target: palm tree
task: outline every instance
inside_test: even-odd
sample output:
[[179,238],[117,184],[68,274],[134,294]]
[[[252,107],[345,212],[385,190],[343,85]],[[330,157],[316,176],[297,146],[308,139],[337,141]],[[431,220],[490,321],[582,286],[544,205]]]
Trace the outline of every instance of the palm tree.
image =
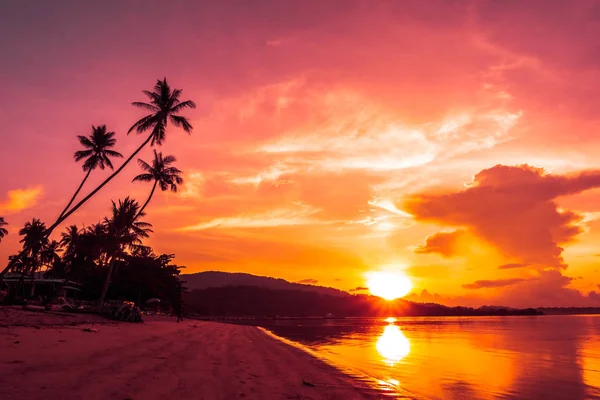
[[139,221],[145,214],[140,212],[140,205],[134,200],[128,197],[122,201],[120,199],[118,205],[113,201],[111,211],[111,218],[106,217],[104,223],[108,240],[106,244],[106,250],[110,255],[110,260],[108,269],[103,288],[99,300],[99,305],[103,304],[109,287],[115,265],[118,259],[122,257],[126,248],[134,249],[142,244],[142,239],[147,238],[152,231],[151,224]]
[[[124,169],[127,164],[149,143],[160,145],[165,141],[166,129],[169,121],[178,127],[182,127],[188,134],[191,134],[193,127],[185,117],[178,115],[179,113],[187,108],[194,109],[196,106],[194,102],[190,100],[182,101],[179,99],[182,93],[182,89],[171,89],[167,82],[166,77],[162,81],[158,79],[153,91],[142,91],[150,99],[150,103],[136,102],[131,103],[133,106],[146,109],[152,111],[152,114],[146,116],[139,120],[129,129],[128,134],[135,129],[138,133],[142,133],[152,129],[152,131],[145,141],[126,159],[124,163],[97,187],[68,211],[58,218],[46,231],[46,236],[49,236],[53,230],[84,204]],[[0,273],[0,283],[5,274],[13,265],[17,261],[19,257],[14,257],[9,263]],[[18,256],[22,256],[26,253],[24,249]]]
[[153,112],[139,120],[129,129],[128,134],[134,130],[140,134],[152,129],[151,133],[143,143],[127,158],[123,164],[95,189],[56,221],[49,229],[50,232],[78,209],[124,169],[124,168],[150,141],[152,145],[162,145],[166,136],[166,128],[169,122],[178,127],[180,127],[190,135],[193,129],[186,117],[178,115],[179,113],[187,108],[193,109],[197,106],[192,100],[180,101],[182,89],[171,89],[165,77],[162,81],[158,79],[153,91],[144,90],[143,92],[149,99],[150,103],[138,102],[133,102],[132,106],[149,110]]
[[42,248],[48,241],[46,234],[46,228],[45,224],[38,219],[34,218],[31,222],[27,222],[23,228],[19,231],[19,235],[22,235],[24,238],[19,241],[23,243],[24,249],[29,256],[33,256],[37,255]]
[[9,224],[6,222],[5,221],[3,217],[0,217],[0,243],[2,239],[2,238],[6,236],[8,234],[8,230],[2,227]]
[[76,162],[85,160],[82,167],[86,173],[81,183],[65,208],[59,216],[59,220],[65,214],[81,190],[93,169],[99,168],[103,170],[107,167],[114,170],[110,157],[123,158],[122,154],[110,149],[115,146],[116,141],[114,132],[107,132],[106,124],[98,127],[92,126],[92,133],[89,137],[78,135],[79,142],[85,149],[74,152],[74,158]]
[[139,212],[142,213],[150,201],[158,184],[162,192],[169,189],[173,192],[177,192],[178,186],[182,184],[183,180],[180,176],[181,172],[178,168],[168,166],[177,160],[174,156],[170,155],[163,158],[162,153],[158,153],[154,149],[154,159],[151,166],[141,159],[138,159],[139,166],[146,172],[135,177],[133,181],[149,182],[154,181],[153,187],[147,200],[141,208]]
[[71,254],[75,252],[76,246],[80,239],[83,232],[75,225],[71,225],[65,230],[67,231],[61,234],[61,245],[65,247],[65,254]]
[[[42,260],[40,254],[44,248],[48,243],[45,224],[38,219],[34,218],[31,222],[27,222],[23,228],[18,233],[24,237],[19,241],[23,244],[25,255],[24,253],[25,259],[29,262],[24,267],[22,271],[22,279],[27,272],[31,274],[31,288],[30,295],[32,295],[34,290],[34,276],[36,271],[42,264]],[[19,259],[24,260],[23,258],[19,257]]]

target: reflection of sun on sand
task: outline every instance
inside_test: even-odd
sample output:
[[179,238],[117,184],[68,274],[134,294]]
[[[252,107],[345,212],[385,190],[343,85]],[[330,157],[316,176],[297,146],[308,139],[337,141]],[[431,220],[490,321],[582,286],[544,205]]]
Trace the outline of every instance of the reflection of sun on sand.
[[402,332],[399,327],[391,324],[384,328],[384,332],[379,338],[376,343],[376,348],[378,352],[388,364],[393,365],[401,360],[409,354],[410,350],[410,342]]

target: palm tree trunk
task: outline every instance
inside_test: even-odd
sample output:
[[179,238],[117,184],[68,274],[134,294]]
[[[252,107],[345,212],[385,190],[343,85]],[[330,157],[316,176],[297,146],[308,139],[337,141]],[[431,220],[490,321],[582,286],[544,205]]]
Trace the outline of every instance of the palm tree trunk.
[[60,214],[58,218],[59,219],[65,214],[75,199],[77,195],[78,195],[89,176],[92,170],[91,168],[90,168],[85,176],[83,180],[74,194],[65,208]]
[[148,137],[129,157],[125,162],[104,181],[95,189],[84,198],[70,210],[56,221],[46,232],[46,236],[50,235],[52,231],[79,208],[99,191],[117,175],[122,171],[125,167],[151,140],[154,134],[154,130]]
[[149,196],[145,203],[143,205],[140,209],[135,218],[136,219],[140,216],[146,207],[149,203],[153,195],[155,190],[158,183],[158,182],[156,179],[155,181]]
[[98,305],[101,306],[103,305],[112,277],[113,272],[116,262],[116,256],[114,256],[109,263],[108,270],[100,297],[98,301]]
[[[139,146],[121,166],[95,189],[65,214],[57,219],[53,225],[46,230],[45,237],[48,237],[57,226],[58,226],[93,196],[99,191],[119,173],[123,170],[126,165],[148,144],[154,135],[156,128],[155,128],[145,141]],[[23,249],[18,256],[11,260],[7,266],[0,272],[0,284],[3,277],[13,266],[17,259],[26,253],[27,249]]]
[[35,291],[35,269],[32,270],[32,271],[30,283],[30,290],[29,297],[30,299],[33,298]]

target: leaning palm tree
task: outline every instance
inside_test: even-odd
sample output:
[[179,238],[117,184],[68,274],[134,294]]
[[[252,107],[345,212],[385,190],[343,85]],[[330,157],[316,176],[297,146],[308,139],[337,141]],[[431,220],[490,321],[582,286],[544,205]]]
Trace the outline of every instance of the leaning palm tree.
[[3,217],[0,217],[0,243],[2,239],[2,238],[6,236],[8,234],[8,230],[2,227],[9,224],[6,222],[5,221]]
[[160,186],[161,191],[165,191],[169,189],[173,192],[177,192],[178,188],[183,182],[181,175],[182,171],[170,165],[176,161],[175,156],[169,155],[163,158],[162,153],[154,150],[154,159],[151,165],[140,159],[138,159],[139,166],[146,172],[135,177],[133,181],[149,182],[154,181],[152,189],[147,200],[140,209],[139,213],[142,213],[151,200],[157,185]]
[[180,127],[190,135],[193,129],[186,117],[177,115],[187,108],[193,109],[197,106],[192,100],[180,101],[182,89],[171,89],[165,77],[162,81],[158,79],[153,91],[144,90],[143,92],[149,99],[149,103],[139,102],[132,102],[133,106],[151,111],[151,113],[139,120],[129,129],[128,134],[135,130],[139,134],[152,130],[147,138],[125,161],[121,166],[95,189],[63,215],[49,228],[50,232],[79,208],[100,190],[117,175],[122,171],[125,167],[150,141],[152,145],[162,145],[166,136],[166,129],[169,122],[178,127]]
[[118,259],[122,257],[126,248],[134,249],[142,244],[142,239],[147,238],[152,231],[151,224],[138,220],[146,214],[140,213],[140,205],[134,200],[128,197],[122,201],[120,199],[118,205],[113,201],[111,211],[111,217],[104,220],[107,241],[105,247],[110,256],[110,260],[107,273],[101,295],[98,302],[101,306],[104,302],[110,283],[115,265]]
[[59,216],[59,220],[65,214],[81,190],[93,170],[99,168],[103,170],[107,167],[114,170],[110,157],[123,158],[122,154],[110,149],[115,146],[116,140],[114,137],[115,133],[107,131],[106,125],[100,126],[92,126],[92,133],[89,137],[78,135],[79,142],[85,149],[74,152],[74,158],[76,162],[85,160],[82,167],[86,173],[81,183],[65,208]]
[[[123,170],[128,163],[151,141],[153,146],[155,144],[160,145],[164,142],[166,134],[166,128],[169,122],[178,127],[180,127],[189,134],[191,134],[193,127],[185,117],[178,115],[179,113],[187,108],[194,109],[196,106],[192,100],[180,101],[182,89],[171,89],[165,77],[162,81],[158,79],[153,91],[148,91],[144,90],[143,92],[149,99],[149,103],[139,102],[133,102],[132,105],[139,108],[144,108],[152,112],[138,121],[129,129],[128,134],[134,130],[139,134],[143,133],[151,129],[151,132],[145,141],[126,159],[124,163],[97,187],[68,211],[58,218],[46,231],[46,236],[50,235],[54,229],[76,211]],[[9,263],[0,273],[0,282],[7,271],[11,268],[19,257],[14,257]],[[24,249],[18,256],[25,255]]]

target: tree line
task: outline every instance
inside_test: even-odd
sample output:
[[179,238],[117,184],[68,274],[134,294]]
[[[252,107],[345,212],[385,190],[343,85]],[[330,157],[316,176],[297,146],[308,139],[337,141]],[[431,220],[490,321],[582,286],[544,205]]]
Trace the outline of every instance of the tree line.
[[[194,130],[188,119],[180,114],[184,110],[197,108],[192,100],[181,100],[182,89],[172,89],[165,78],[157,81],[153,89],[142,91],[147,98],[145,102],[138,101],[131,103],[134,107],[150,112],[133,124],[127,133],[149,134],[115,171],[113,164],[114,160],[124,158],[122,154],[115,150],[116,142],[115,134],[104,125],[94,126],[88,136],[76,136],[82,148],[74,153],[74,161],[82,163],[83,177],[76,190],[50,227],[36,217],[27,222],[20,231],[22,250],[17,254],[9,256],[8,264],[0,273],[0,286],[6,273],[11,272],[20,274],[22,280],[29,276],[32,284],[37,271],[45,270],[46,276],[83,282],[86,295],[96,294],[100,305],[104,302],[112,281],[120,290],[113,290],[114,294],[134,296],[129,292],[133,286],[138,296],[154,294],[167,296],[174,302],[180,297],[182,288],[177,276],[182,267],[171,264],[173,255],[155,255],[152,249],[143,242],[152,232],[152,225],[144,220],[147,208],[157,189],[176,192],[183,182],[182,171],[173,166],[177,157],[153,150],[153,159],[149,162],[137,159],[141,172],[132,181],[153,183],[149,194],[142,205],[130,197],[111,202],[109,214],[94,224],[86,227],[68,226],[58,240],[50,238],[52,233],[123,170],[148,143],[152,147],[163,145],[167,137],[167,127],[172,124],[190,134]],[[96,187],[83,197],[81,193],[92,171],[109,169],[113,172]],[[0,217],[0,242],[8,234],[7,223],[4,217]]]

